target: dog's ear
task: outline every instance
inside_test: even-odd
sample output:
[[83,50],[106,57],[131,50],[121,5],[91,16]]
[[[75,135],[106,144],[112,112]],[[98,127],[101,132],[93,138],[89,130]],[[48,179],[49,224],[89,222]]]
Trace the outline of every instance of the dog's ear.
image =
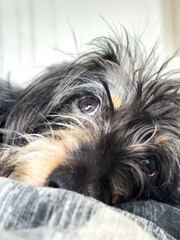
[[11,87],[7,88],[6,84],[0,82],[0,111],[1,115],[0,123],[1,127],[8,129],[8,133],[4,134],[3,143],[10,144],[15,143],[15,139],[17,138],[17,133],[33,133],[35,128],[40,123],[44,121],[46,117],[52,110],[50,106],[57,87],[59,89],[66,70],[67,64],[60,64],[58,65],[50,66],[32,82],[29,86],[24,89],[18,91],[14,91]]
[[20,89],[14,86],[13,87],[9,81],[1,80],[0,81],[0,117],[4,114],[14,101],[16,101],[18,94],[18,93],[20,90]]
[[[20,89],[20,88],[13,86],[8,80],[6,81],[1,79],[0,82],[0,129],[4,128],[6,123],[7,117],[8,117],[7,114],[8,110],[12,108],[13,105],[16,101],[21,90]],[[4,135],[0,134],[0,143],[2,143],[3,136]]]

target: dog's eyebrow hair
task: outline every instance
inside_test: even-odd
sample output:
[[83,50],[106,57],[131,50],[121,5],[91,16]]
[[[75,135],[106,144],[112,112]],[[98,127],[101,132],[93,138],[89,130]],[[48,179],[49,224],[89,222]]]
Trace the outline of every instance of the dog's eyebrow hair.
[[109,101],[109,105],[110,119],[111,121],[114,111],[114,107],[111,95],[109,89],[108,84],[102,79],[104,78],[100,78],[100,82],[101,82],[106,92],[108,101]]
[[138,146],[133,150],[133,152],[137,150],[143,146],[147,143],[154,137],[156,133],[158,128],[157,125],[158,124],[155,124],[153,133],[152,134],[145,142]]

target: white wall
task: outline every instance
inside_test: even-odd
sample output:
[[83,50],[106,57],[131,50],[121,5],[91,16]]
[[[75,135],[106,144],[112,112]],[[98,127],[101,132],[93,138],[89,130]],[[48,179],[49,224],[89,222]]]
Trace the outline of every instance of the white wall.
[[[55,50],[59,48],[61,50],[68,53],[75,53],[77,49],[73,38],[72,29],[75,31],[78,44],[80,49],[83,44],[98,36],[107,35],[110,31],[110,29],[100,16],[106,19],[110,25],[114,24],[120,28],[120,23],[124,26],[133,34],[139,35],[143,33],[142,38],[147,48],[151,48],[155,41],[161,38],[162,27],[161,14],[161,9],[160,0],[73,0],[0,0],[0,73],[3,77],[7,76],[7,73],[11,72],[11,78],[21,82],[30,79],[35,73],[39,71],[41,67],[62,60],[68,57],[63,55],[61,51]],[[162,49],[161,46],[163,42],[160,42],[160,53]]]

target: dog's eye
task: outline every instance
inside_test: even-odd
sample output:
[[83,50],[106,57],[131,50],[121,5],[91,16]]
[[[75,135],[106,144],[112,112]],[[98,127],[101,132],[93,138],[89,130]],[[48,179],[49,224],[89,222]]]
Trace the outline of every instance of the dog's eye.
[[77,101],[77,105],[81,112],[90,116],[93,116],[96,112],[98,110],[100,103],[99,105],[99,100],[94,97],[90,96],[86,97],[84,97],[80,99]]
[[157,168],[157,164],[155,159],[151,157],[148,157],[140,161],[140,164],[144,172],[150,176],[151,177],[152,177],[156,174]]

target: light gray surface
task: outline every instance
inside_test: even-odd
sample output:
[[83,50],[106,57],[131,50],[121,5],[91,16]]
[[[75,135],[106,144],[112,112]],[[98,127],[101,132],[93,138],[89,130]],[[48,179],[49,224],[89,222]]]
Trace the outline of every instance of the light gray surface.
[[26,239],[30,240],[83,239],[101,239],[105,240],[122,239],[142,239],[140,240],[152,239],[171,240],[180,238],[180,212],[179,208],[172,207],[165,204],[159,203],[152,201],[137,202],[122,204],[116,208],[107,206],[91,198],[85,197],[76,193],[64,190],[45,188],[38,188],[22,183],[15,182],[8,179],[0,178],[0,240],[17,240]]

